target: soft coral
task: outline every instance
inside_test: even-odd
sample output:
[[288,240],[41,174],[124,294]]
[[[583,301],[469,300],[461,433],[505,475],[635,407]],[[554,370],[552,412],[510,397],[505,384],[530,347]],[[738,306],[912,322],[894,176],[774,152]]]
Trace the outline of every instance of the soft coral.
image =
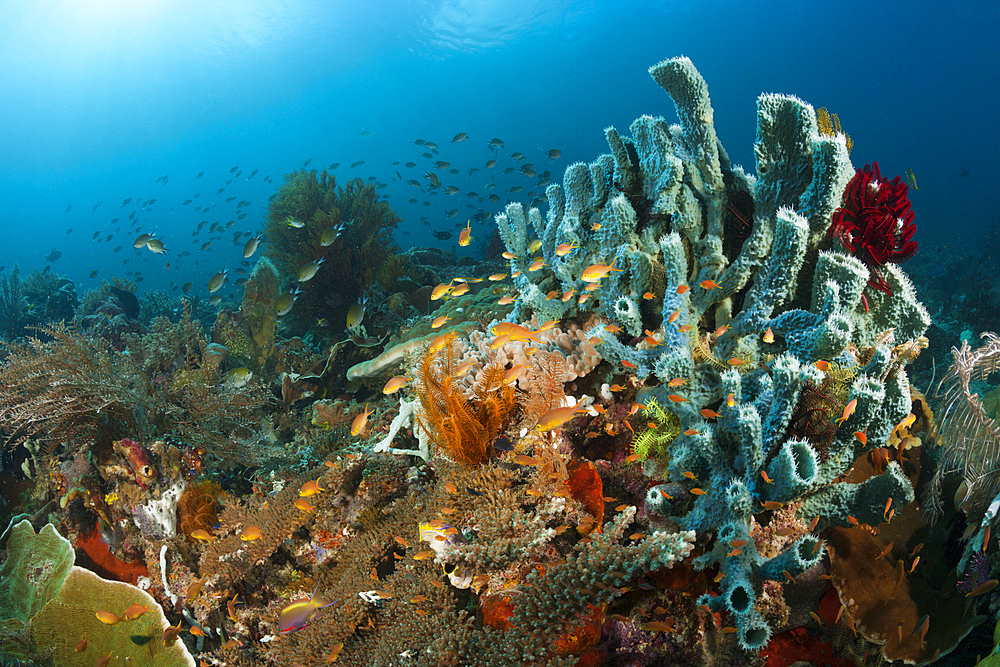
[[845,249],[853,253],[868,266],[871,272],[869,285],[891,296],[891,291],[881,271],[881,266],[887,262],[901,263],[912,256],[917,250],[917,243],[911,239],[915,232],[914,214],[907,196],[909,186],[897,176],[891,181],[882,180],[877,162],[858,170],[845,189],[842,206],[834,212],[828,234],[838,239]]

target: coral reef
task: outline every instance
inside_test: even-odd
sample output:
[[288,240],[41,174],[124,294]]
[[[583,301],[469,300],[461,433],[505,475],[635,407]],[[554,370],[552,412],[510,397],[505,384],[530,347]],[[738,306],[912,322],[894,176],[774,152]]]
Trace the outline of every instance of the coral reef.
[[[0,648],[18,659],[90,665],[110,653],[137,663],[233,665],[609,665],[785,665],[800,659],[838,666],[886,661],[967,664],[990,648],[988,620],[998,605],[996,415],[1000,392],[986,396],[1000,339],[989,333],[979,351],[963,344],[936,395],[927,400],[910,382],[931,319],[899,263],[914,253],[914,215],[901,180],[884,180],[876,165],[855,170],[839,119],[792,96],[765,94],[758,99],[754,175],[732,164],[716,133],[707,85],[689,60],[676,57],[649,70],[673,101],[679,123],[644,115],[625,133],[607,128],[608,154],[572,166],[546,192],[548,211],[511,202],[498,217],[492,264],[424,248],[398,256],[389,239],[398,219],[370,185],[306,171],[291,173],[270,204],[267,253],[247,278],[242,300],[219,311],[206,338],[197,299],[174,308],[164,294],[136,297],[135,286],[119,280],[85,294],[74,325],[50,324],[12,348],[0,367],[3,509],[15,514],[0,571]],[[52,275],[30,281],[54,305],[49,319],[73,304],[69,288]],[[18,310],[19,275],[10,275],[0,305]],[[90,648],[76,655],[69,629],[86,632]],[[142,615],[113,623],[115,616],[134,604]]]

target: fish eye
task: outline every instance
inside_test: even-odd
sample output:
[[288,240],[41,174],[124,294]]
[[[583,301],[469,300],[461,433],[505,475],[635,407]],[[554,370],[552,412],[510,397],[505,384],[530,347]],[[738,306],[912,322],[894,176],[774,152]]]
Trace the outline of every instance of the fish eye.
[[153,473],[153,469],[148,465],[144,465],[140,470],[140,474],[144,477],[151,477]]

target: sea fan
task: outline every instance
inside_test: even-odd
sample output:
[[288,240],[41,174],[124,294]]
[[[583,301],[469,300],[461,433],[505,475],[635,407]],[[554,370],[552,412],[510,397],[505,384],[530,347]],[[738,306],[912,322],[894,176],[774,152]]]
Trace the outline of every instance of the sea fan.
[[988,376],[1000,369],[1000,336],[992,332],[985,332],[981,336],[985,344],[973,351],[967,340],[963,342],[961,348],[953,348],[953,363],[936,388],[935,395],[940,405],[938,414],[942,415],[938,435],[938,444],[946,449],[940,460],[925,507],[932,519],[941,514],[940,488],[943,476],[961,470],[966,491],[958,505],[970,516],[978,514],[1000,489],[1000,425],[986,412],[978,394],[974,392],[971,385],[976,381],[985,381]]

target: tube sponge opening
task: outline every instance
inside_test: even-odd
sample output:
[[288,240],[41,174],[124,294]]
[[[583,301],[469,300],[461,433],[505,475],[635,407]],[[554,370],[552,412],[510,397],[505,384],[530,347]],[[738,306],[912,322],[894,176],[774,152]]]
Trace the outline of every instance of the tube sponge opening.
[[785,502],[800,495],[817,482],[819,461],[817,454],[807,440],[790,439],[785,441],[777,454],[768,466],[768,474],[773,483],[768,489],[770,499]]
[[738,622],[738,631],[739,643],[742,649],[751,652],[758,652],[769,642],[771,635],[771,629],[767,622],[758,614],[754,613],[751,617],[746,619],[742,622]]

